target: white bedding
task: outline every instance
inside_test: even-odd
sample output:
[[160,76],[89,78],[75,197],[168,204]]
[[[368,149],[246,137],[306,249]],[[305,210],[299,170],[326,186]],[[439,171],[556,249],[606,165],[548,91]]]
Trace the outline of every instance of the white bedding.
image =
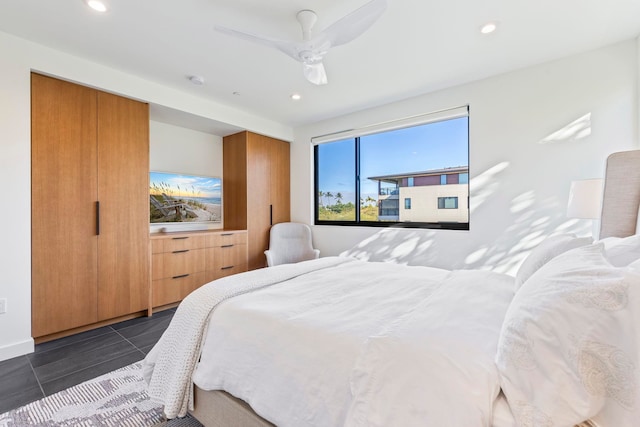
[[[409,267],[392,264],[354,261],[309,274],[250,293],[238,296],[219,304],[212,314],[201,357],[193,377],[195,384],[206,390],[222,389],[248,402],[259,415],[281,427],[324,426],[422,426],[426,425],[460,427],[493,426],[493,410],[499,391],[499,382],[494,360],[500,330],[506,310],[513,296],[513,277],[480,271],[448,271],[425,267]],[[510,427],[508,410],[498,403],[500,419],[495,426]]]

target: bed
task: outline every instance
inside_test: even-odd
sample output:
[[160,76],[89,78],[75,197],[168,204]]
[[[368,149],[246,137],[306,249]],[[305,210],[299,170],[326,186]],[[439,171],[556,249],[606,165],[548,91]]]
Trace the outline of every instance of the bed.
[[[640,336],[634,326],[640,322],[640,265],[636,232],[640,202],[640,150],[610,155],[607,165],[600,244],[568,235],[552,236],[531,253],[516,277],[485,271],[457,271],[379,263],[368,263],[344,257],[332,257],[249,272],[212,282],[191,294],[180,305],[169,328],[145,360],[144,369],[151,396],[164,404],[167,418],[183,416],[189,411],[206,426],[455,426],[532,427],[571,426],[630,427],[640,416],[639,390]],[[613,257],[626,265],[611,266]]]

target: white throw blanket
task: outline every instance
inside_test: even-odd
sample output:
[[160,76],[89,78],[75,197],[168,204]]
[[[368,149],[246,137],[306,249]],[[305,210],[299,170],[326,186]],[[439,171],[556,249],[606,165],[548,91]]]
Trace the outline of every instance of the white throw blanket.
[[262,269],[217,280],[198,289],[185,298],[178,308],[171,323],[159,341],[144,360],[143,373],[149,385],[149,396],[164,405],[164,412],[168,419],[185,416],[188,410],[193,408],[193,392],[192,375],[200,356],[202,339],[206,331],[211,313],[219,303],[229,298],[285,281],[310,272],[352,261],[348,258],[328,257],[317,260]]

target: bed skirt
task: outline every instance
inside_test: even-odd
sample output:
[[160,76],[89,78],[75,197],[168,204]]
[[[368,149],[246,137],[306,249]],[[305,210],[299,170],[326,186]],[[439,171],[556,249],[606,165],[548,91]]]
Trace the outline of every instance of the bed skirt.
[[[224,391],[215,390],[213,391],[206,391],[201,389],[194,385],[194,396],[195,410],[190,413],[195,417],[206,427],[227,427],[231,426],[254,427],[276,427],[275,425],[265,420],[255,413],[247,403],[235,397]],[[586,421],[574,427],[598,427],[590,421]]]
[[231,426],[254,427],[275,427],[273,424],[265,420],[256,414],[247,403],[223,391],[206,391],[201,389],[194,385],[194,396],[195,410],[190,413],[201,422],[205,427],[227,427]]

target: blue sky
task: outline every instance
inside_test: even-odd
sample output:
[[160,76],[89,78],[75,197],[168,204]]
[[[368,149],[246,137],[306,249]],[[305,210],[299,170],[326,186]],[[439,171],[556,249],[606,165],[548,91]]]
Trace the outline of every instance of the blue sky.
[[[361,193],[365,199],[368,195],[377,199],[377,182],[365,179],[372,176],[407,173],[457,166],[468,166],[468,118],[464,117],[440,122],[361,137]],[[343,196],[343,202],[354,201],[355,176],[355,157],[353,140],[347,140],[319,145],[319,189],[324,192],[331,191],[334,195],[339,191]]]

